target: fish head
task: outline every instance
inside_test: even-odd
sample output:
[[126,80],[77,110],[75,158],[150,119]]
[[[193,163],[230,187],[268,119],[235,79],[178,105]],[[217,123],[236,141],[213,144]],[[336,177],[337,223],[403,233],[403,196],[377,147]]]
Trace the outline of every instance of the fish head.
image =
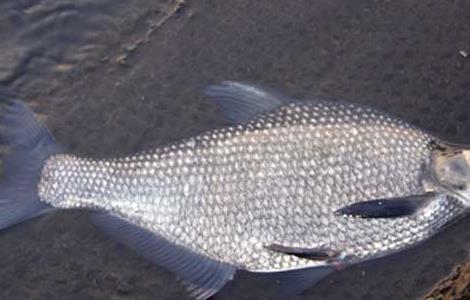
[[458,198],[467,205],[470,206],[470,149],[466,149],[451,147],[446,147],[435,151],[432,160],[432,170],[434,181],[440,186]]

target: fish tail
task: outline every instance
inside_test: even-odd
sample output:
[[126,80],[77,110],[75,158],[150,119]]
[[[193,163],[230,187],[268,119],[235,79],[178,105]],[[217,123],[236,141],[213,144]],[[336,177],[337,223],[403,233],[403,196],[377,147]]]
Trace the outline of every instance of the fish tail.
[[61,152],[47,128],[37,120],[33,112],[21,101],[10,101],[3,106],[0,136],[1,144],[6,148],[3,152],[0,185],[0,230],[24,221],[51,210],[50,206],[40,201],[37,190],[37,186],[40,178],[43,165],[50,156]]

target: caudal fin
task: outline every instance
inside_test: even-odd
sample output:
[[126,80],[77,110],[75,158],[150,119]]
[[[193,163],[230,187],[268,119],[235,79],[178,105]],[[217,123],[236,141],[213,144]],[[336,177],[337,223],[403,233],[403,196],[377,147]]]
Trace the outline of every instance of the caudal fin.
[[31,110],[22,102],[17,101],[12,101],[6,104],[2,116],[0,138],[1,142],[6,148],[6,152],[2,158],[2,172],[0,182],[0,230],[31,218],[40,214],[48,210],[49,206],[39,200],[37,192],[37,186],[41,173],[42,167],[49,156],[59,153],[60,151],[53,138],[45,126],[38,121]]

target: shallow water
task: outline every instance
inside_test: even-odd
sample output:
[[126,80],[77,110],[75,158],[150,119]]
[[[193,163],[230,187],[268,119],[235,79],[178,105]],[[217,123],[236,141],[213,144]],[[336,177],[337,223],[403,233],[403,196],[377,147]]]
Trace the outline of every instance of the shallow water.
[[[13,95],[26,101],[43,117],[61,144],[71,151],[95,157],[107,157],[142,150],[225,124],[213,106],[200,92],[206,85],[229,79],[262,83],[299,98],[333,98],[362,103],[388,111],[451,141],[470,143],[470,59],[462,56],[459,51],[470,52],[470,1],[387,1],[307,0],[287,1],[267,0],[205,1],[121,0],[68,1],[54,0],[2,0],[0,6],[0,95]],[[85,212],[60,212],[23,224],[0,234],[0,299],[188,299],[172,275],[150,264],[106,237],[89,224]],[[416,248],[394,256],[348,268],[329,277],[298,299],[418,299],[456,265],[469,258],[470,240],[470,217],[456,223],[434,238]],[[215,299],[263,299],[273,284],[255,275],[241,274]]]

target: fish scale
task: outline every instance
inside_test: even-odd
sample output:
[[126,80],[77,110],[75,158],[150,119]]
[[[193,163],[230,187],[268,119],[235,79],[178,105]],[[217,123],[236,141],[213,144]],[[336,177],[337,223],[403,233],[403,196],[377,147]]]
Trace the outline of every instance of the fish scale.
[[0,137],[9,149],[4,158],[4,175],[0,187],[0,230],[55,209],[87,209],[94,224],[111,236],[149,260],[176,274],[188,288],[191,296],[198,300],[206,300],[225,286],[238,269],[270,274],[277,284],[273,294],[276,299],[285,299],[308,288],[335,270],[351,264],[379,257],[405,249],[425,240],[451,221],[466,213],[470,204],[470,148],[444,142],[417,128],[379,111],[358,105],[335,101],[299,101],[259,87],[229,81],[208,88],[206,92],[220,108],[230,125],[152,150],[125,157],[100,160],[85,158],[64,152],[24,103],[15,100],[6,105]]
[[[283,270],[318,265],[323,263],[278,253],[271,253],[262,247],[273,243],[306,247],[326,247],[338,251],[350,260],[366,259],[406,247],[429,236],[463,209],[459,203],[447,197],[431,205],[418,215],[395,219],[359,219],[332,215],[335,210],[361,200],[423,193],[423,165],[429,164],[431,136],[400,121],[372,109],[336,102],[317,101],[305,103],[294,103],[258,117],[249,123],[213,131],[154,151],[125,158],[102,161],[81,159],[74,156],[60,154],[52,157],[47,162],[39,188],[40,199],[56,207],[67,208],[97,208],[109,211],[158,233],[173,242],[215,259],[226,261],[248,270]],[[121,186],[119,194],[114,192],[113,184]]]

